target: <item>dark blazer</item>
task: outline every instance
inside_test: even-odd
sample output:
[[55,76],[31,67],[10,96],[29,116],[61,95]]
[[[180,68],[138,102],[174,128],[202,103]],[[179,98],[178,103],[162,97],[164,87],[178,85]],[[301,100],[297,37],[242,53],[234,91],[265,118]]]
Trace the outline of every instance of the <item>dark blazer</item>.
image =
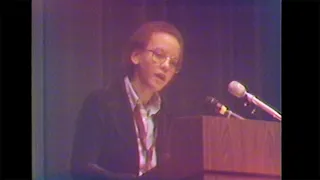
[[[135,130],[133,115],[125,88],[124,79],[121,78],[104,89],[95,91],[87,97],[79,114],[76,124],[76,131],[74,137],[74,141],[71,160],[71,170],[73,175],[90,176],[94,175],[114,178],[128,175],[138,175],[139,169],[139,159],[137,137]],[[168,134],[170,129],[170,123],[165,113],[165,106],[162,105],[159,113],[154,116],[155,125],[157,129],[156,147],[157,155],[157,165],[160,165],[164,162],[169,159],[170,155]]]

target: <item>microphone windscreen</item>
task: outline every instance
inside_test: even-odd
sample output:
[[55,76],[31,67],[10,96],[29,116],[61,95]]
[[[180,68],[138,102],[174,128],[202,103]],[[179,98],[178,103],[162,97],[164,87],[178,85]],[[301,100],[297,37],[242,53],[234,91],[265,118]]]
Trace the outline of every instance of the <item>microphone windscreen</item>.
[[233,81],[229,83],[228,87],[228,91],[233,95],[239,98],[244,97],[246,93],[246,90],[244,86],[238,82],[237,81]]

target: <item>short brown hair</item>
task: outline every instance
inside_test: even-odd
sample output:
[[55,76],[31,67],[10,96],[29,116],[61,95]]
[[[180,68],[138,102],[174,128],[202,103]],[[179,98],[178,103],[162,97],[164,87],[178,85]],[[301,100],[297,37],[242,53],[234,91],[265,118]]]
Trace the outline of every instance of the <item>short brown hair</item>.
[[130,60],[131,53],[135,50],[139,49],[143,49],[147,46],[152,35],[154,33],[160,32],[167,33],[175,37],[178,41],[181,49],[180,50],[179,61],[178,65],[179,69],[180,69],[182,65],[184,44],[182,36],[178,29],[173,25],[167,22],[163,21],[152,21],[144,24],[140,26],[131,37],[127,45],[122,58],[125,71],[126,75],[130,76],[131,78],[134,72],[134,65]]

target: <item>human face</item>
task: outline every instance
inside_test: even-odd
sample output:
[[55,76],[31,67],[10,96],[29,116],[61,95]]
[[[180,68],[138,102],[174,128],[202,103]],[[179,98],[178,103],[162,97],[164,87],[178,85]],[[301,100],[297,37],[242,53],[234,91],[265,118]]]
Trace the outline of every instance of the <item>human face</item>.
[[[153,33],[147,46],[144,50],[140,51],[136,51],[132,53],[131,59],[133,63],[137,65],[134,74],[134,78],[139,78],[139,80],[143,86],[153,92],[157,92],[162,90],[171,80],[176,72],[174,65],[178,63],[180,52],[180,46],[178,40],[173,36],[169,34],[165,33]],[[160,63],[157,59],[159,59],[159,56],[165,57],[166,60]]]

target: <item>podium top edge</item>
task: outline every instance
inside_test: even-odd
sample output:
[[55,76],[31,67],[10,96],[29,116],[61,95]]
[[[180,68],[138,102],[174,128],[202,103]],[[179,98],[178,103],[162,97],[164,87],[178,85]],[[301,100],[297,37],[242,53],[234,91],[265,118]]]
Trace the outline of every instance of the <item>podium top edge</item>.
[[260,119],[245,119],[231,118],[227,118],[222,116],[218,116],[202,115],[197,115],[195,116],[181,116],[175,117],[172,119],[177,120],[194,119],[213,119],[226,120],[231,121],[236,120],[234,121],[251,122],[256,122],[273,123],[277,123],[281,124],[281,121],[275,121]]

